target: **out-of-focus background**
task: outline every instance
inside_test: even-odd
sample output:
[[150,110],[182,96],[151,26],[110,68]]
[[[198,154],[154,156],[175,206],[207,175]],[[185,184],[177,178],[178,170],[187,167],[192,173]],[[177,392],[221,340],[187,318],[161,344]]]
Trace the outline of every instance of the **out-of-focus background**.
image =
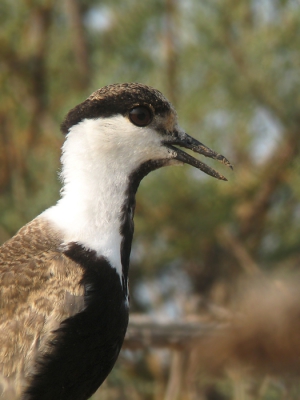
[[127,340],[116,367],[94,399],[169,400],[276,399],[299,399],[300,386],[294,378],[300,371],[299,329],[300,301],[296,277],[300,264],[300,0],[156,0],[150,1],[128,0],[0,0],[0,244],[8,239],[23,225],[58,199],[60,184],[58,178],[60,150],[63,140],[59,125],[68,111],[99,87],[116,82],[141,82],[161,90],[177,109],[181,126],[190,134],[227,157],[234,166],[234,173],[216,162],[210,163],[228,178],[228,182],[218,181],[188,166],[162,169],[153,173],[142,182],[137,198],[136,227],[131,260],[130,280],[132,323]]

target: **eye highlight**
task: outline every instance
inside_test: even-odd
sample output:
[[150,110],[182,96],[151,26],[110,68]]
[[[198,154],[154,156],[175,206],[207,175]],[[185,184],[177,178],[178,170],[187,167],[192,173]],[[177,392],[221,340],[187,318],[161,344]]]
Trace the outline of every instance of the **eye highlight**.
[[146,107],[142,106],[140,106],[133,108],[129,113],[129,118],[132,123],[137,126],[142,127],[149,125],[152,120],[152,114],[150,110]]

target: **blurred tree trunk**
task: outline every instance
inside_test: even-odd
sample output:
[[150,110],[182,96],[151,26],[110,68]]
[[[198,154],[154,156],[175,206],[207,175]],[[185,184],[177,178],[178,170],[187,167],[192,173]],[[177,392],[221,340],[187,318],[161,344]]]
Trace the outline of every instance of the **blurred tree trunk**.
[[[84,89],[89,87],[91,76],[91,72],[89,63],[88,48],[83,21],[83,16],[80,3],[76,0],[66,0],[66,7],[68,16],[73,33],[72,36],[73,46],[76,62],[78,69],[80,78],[79,80],[80,84],[79,89]],[[78,85],[78,82],[74,83]]]
[[166,69],[166,95],[176,108],[178,102],[179,89],[178,80],[178,37],[176,33],[179,29],[179,19],[177,13],[178,6],[177,4],[177,0],[165,0],[165,26],[165,47]]

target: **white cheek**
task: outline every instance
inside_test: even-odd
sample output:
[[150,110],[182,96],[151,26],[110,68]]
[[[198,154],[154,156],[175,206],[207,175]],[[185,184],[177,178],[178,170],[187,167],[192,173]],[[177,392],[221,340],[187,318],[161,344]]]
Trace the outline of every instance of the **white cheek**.
[[123,166],[132,166],[151,159],[170,158],[168,149],[161,145],[162,136],[150,127],[138,127],[132,124],[127,118],[120,115],[116,115],[110,118],[102,118],[91,120],[85,120],[75,128],[73,128],[73,134],[75,129],[79,129],[82,136],[84,126],[85,135],[91,157],[96,161],[97,157],[104,155],[119,163]]

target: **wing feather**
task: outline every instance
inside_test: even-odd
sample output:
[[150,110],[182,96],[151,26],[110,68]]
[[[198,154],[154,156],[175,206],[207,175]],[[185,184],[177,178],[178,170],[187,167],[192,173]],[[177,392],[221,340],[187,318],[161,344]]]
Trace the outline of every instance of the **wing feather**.
[[38,355],[46,351],[47,344],[54,330],[58,328],[63,320],[81,311],[84,307],[83,288],[81,284],[82,270],[80,266],[62,254],[60,233],[55,231],[47,221],[42,218],[38,217],[19,231],[15,236],[0,247],[0,394],[5,391],[8,400],[17,398],[28,376],[33,370],[35,361]]

